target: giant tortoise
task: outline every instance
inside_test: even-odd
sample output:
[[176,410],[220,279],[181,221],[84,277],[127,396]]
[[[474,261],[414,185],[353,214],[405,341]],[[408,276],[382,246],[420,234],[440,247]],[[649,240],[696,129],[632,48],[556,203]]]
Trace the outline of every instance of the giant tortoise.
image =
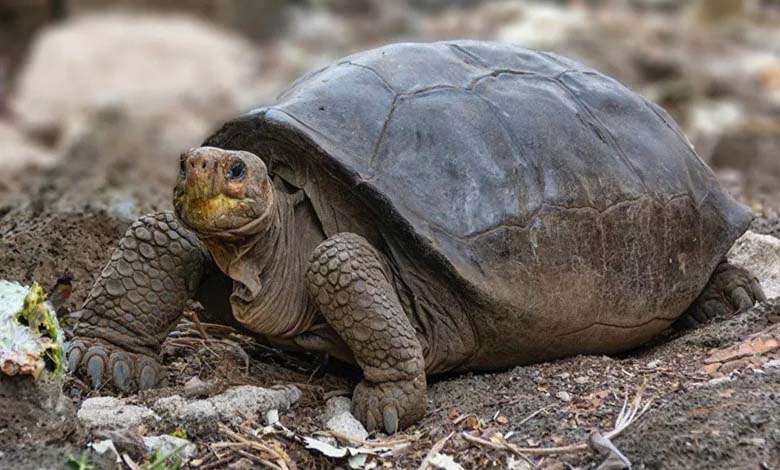
[[277,344],[326,353],[362,367],[363,379],[353,392],[353,412],[370,428],[393,432],[418,420],[426,410],[426,375],[453,371],[498,369],[579,354],[610,354],[636,347],[674,324],[693,324],[752,305],[764,296],[755,278],[726,262],[726,252],[751,223],[752,213],[726,193],[667,112],[609,77],[559,55],[490,42],[400,43],[356,54],[299,79],[273,104],[229,121],[200,147],[184,152],[174,193],[174,211],[144,216],[130,227],[88,296],[69,353],[69,368],[97,385],[106,382],[123,391],[156,386],[161,377],[159,349],[190,299],[198,299],[211,311],[223,309],[242,327]]

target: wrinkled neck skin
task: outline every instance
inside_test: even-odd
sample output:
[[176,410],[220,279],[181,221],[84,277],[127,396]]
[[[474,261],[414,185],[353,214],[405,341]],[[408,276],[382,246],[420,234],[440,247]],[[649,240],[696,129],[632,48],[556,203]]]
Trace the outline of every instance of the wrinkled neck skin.
[[308,256],[296,233],[295,211],[296,197],[275,190],[275,204],[266,222],[249,224],[240,237],[234,236],[225,239],[216,234],[202,238],[220,269],[234,281],[234,290],[230,300],[235,318],[252,331],[274,338],[291,338],[309,330],[317,321],[316,311],[309,302],[305,282],[305,264]]

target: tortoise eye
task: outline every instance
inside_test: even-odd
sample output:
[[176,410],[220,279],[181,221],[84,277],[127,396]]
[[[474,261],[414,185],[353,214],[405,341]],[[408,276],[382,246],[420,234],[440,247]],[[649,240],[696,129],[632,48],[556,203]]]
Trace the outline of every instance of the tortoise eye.
[[227,175],[229,179],[236,180],[240,179],[245,176],[246,170],[246,165],[241,161],[235,161],[231,166],[229,170]]

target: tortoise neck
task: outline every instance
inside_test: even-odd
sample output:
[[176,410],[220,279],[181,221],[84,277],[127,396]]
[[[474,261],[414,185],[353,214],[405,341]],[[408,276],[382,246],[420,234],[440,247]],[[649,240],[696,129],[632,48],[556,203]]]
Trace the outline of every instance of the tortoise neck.
[[301,244],[295,221],[295,197],[276,190],[274,209],[269,224],[251,238],[215,249],[219,251],[229,250],[226,256],[219,256],[209,247],[218,265],[234,282],[234,290],[230,300],[235,318],[252,331],[275,338],[290,338],[308,330],[316,321],[316,312],[309,303],[304,276],[305,263],[308,255]]

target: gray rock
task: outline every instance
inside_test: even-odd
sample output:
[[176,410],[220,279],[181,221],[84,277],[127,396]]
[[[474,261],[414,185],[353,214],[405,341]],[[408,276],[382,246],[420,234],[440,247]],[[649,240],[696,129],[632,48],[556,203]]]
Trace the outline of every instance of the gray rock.
[[780,296],[780,240],[770,235],[763,235],[748,230],[734,245],[728,255],[730,262],[747,270],[757,277],[768,299]]
[[215,430],[218,423],[240,424],[244,416],[264,415],[270,409],[286,410],[300,398],[301,392],[294,386],[267,388],[246,385],[231,388],[221,394],[206,399],[192,400],[178,395],[174,395],[158,399],[149,407],[131,404],[125,400],[112,397],[99,397],[85,400],[77,415],[79,419],[88,430],[122,429],[139,425],[172,424],[183,427],[191,434],[197,435]]
[[351,400],[346,397],[333,397],[326,401],[325,410],[321,418],[323,423],[324,424],[332,418],[341,413],[351,411]]
[[362,441],[366,439],[368,434],[365,428],[351,413],[351,399],[344,397],[335,397],[327,400],[325,410],[321,418],[326,429],[338,433],[345,435],[353,439]]
[[334,416],[326,422],[325,426],[328,430],[345,435],[351,438],[359,441],[363,441],[368,437],[368,433],[363,425],[349,412],[343,412]]
[[160,417],[147,407],[127,404],[122,400],[112,397],[96,397],[84,400],[76,416],[88,430],[114,430],[137,426],[142,424],[151,425],[159,421]]
[[238,424],[243,420],[242,416],[252,416],[263,415],[270,409],[286,410],[300,398],[301,394],[295,386],[278,387],[270,389],[246,385],[231,388],[221,394],[206,399],[194,400],[185,399],[179,395],[175,395],[159,399],[151,407],[167,421],[181,425],[186,428],[189,432],[197,434],[208,432],[216,428],[218,422]]

